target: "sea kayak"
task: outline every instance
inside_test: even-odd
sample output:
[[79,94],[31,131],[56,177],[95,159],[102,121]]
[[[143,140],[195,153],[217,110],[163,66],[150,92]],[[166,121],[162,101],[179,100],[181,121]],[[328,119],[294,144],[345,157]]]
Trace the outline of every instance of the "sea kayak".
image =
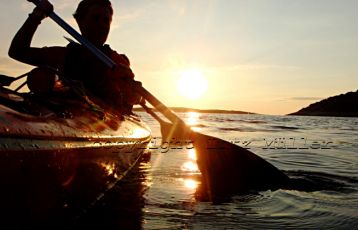
[[22,212],[24,216],[35,215],[39,217],[59,208],[68,207],[76,209],[83,209],[97,201],[109,189],[120,180],[136,165],[147,150],[147,146],[151,139],[151,132],[148,126],[135,115],[123,115],[100,111],[92,108],[79,100],[69,100],[65,103],[54,100],[45,99],[29,94],[21,94],[0,86],[0,178],[1,188],[0,192],[1,206],[1,213],[6,213],[5,216],[18,215]]

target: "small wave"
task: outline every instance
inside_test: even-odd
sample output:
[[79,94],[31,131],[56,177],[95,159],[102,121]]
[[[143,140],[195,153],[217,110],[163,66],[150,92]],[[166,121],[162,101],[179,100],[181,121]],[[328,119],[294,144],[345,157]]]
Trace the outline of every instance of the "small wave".
[[223,121],[234,122],[246,123],[253,124],[264,124],[268,123],[266,121],[258,120],[250,120],[234,119],[226,119]]
[[348,177],[336,175],[320,172],[296,171],[286,171],[285,173],[290,177],[291,181],[290,188],[295,190],[304,191],[317,191],[326,190],[347,193],[351,193],[356,191],[356,187],[358,183],[358,178],[352,177]]
[[194,124],[196,125],[191,125],[191,127],[204,128],[209,127],[207,125],[201,124]]
[[280,132],[280,130],[276,129],[272,129],[258,128],[248,127],[236,128],[224,127],[221,127],[217,128],[218,130],[223,131],[230,131],[247,132],[266,132],[271,133]]
[[282,126],[276,125],[278,126],[270,126],[273,128],[277,129],[292,130],[297,130],[300,128],[287,126]]
[[241,132],[246,131],[248,130],[244,130],[239,128],[218,128],[219,130],[226,131],[240,131]]
[[265,124],[268,122],[261,120],[248,120],[240,119],[236,119],[225,117],[213,117],[215,118],[201,117],[205,120],[208,120],[218,122],[237,122],[241,123],[258,124]]
[[267,122],[259,120],[237,120],[238,122],[242,122],[254,124],[267,124]]
[[229,122],[235,122],[238,120],[227,118],[226,119],[222,119],[222,121]]
[[218,122],[235,122],[238,120],[222,117],[224,118],[218,117],[214,117],[216,118],[210,119],[207,120]]

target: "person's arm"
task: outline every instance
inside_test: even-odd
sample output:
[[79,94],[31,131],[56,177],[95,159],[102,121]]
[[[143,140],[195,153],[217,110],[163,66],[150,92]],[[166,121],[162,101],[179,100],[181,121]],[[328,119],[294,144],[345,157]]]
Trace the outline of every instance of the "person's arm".
[[31,42],[34,35],[39,25],[44,18],[46,18],[46,15],[53,10],[53,6],[49,2],[45,0],[46,1],[41,1],[41,6],[35,8],[33,12],[29,16],[23,25],[19,30],[13,39],[9,49],[8,53],[10,57],[17,60],[28,64],[37,66],[42,65],[45,58],[41,48],[37,48],[31,47]]

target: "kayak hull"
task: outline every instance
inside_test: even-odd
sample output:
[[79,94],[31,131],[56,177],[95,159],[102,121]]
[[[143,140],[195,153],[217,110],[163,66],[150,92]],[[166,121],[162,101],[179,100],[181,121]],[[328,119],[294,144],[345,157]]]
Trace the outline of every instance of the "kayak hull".
[[24,212],[25,216],[30,216],[35,215],[30,219],[34,221],[43,218],[61,209],[65,208],[77,213],[82,212],[87,209],[98,200],[120,180],[137,165],[143,155],[146,144],[138,144],[137,142],[136,146],[127,146],[129,151],[114,151],[104,148],[93,148],[61,149],[54,151],[18,152],[12,152],[10,157],[3,154],[0,161],[1,174],[0,177],[2,187],[0,194],[2,213],[7,213],[8,217],[19,216],[19,210]]
[[2,220],[11,220],[21,217],[36,222],[70,209],[72,213],[79,213],[83,212],[94,204],[109,190],[139,163],[142,157],[147,151],[147,146],[151,139],[150,129],[135,116],[120,116],[108,113],[100,117],[97,112],[83,110],[68,118],[60,118],[52,113],[46,116],[35,116],[22,113],[6,106],[0,105],[0,181],[1,185],[0,196]]

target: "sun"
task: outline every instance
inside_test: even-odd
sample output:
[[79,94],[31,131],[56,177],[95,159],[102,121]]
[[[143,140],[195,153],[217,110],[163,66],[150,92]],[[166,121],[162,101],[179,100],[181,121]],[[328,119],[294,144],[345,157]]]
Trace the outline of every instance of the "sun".
[[207,90],[208,86],[208,82],[201,71],[197,69],[188,69],[180,72],[179,81],[177,87],[178,90],[181,95],[189,99],[195,100],[196,99],[200,98]]

